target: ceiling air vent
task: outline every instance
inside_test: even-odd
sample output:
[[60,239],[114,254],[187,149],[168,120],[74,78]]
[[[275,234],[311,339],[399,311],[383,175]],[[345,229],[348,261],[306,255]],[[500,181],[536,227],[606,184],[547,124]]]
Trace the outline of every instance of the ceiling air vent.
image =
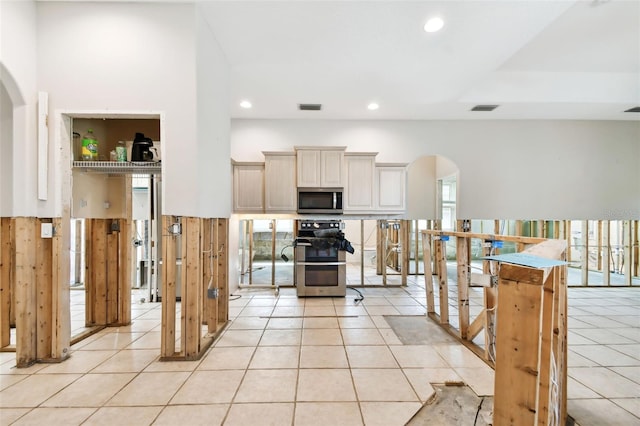
[[634,107],[624,111],[625,112],[633,112],[637,113],[640,112],[640,106],[636,106],[638,107]]
[[487,112],[492,111],[498,107],[498,105],[476,105],[470,110],[473,111],[485,111]]
[[320,111],[322,107],[322,105],[320,104],[299,104],[298,106],[299,110],[304,111]]

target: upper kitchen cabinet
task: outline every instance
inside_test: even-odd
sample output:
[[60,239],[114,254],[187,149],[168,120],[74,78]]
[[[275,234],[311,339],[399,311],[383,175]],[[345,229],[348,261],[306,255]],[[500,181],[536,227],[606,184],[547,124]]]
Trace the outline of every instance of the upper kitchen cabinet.
[[375,209],[379,212],[400,213],[405,211],[406,207],[406,194],[407,164],[398,164],[394,163],[390,164],[376,164],[375,171],[376,204]]
[[375,165],[375,158],[378,153],[352,153],[347,152],[344,157],[345,165],[344,209],[345,213],[370,213],[375,207],[375,194],[374,187]]
[[264,187],[265,163],[243,163],[233,162],[233,199],[235,212],[242,212],[263,213],[265,208],[264,197]]
[[301,147],[296,147],[297,169],[297,187],[344,187],[344,157],[346,147]]
[[265,211],[272,212],[293,213],[297,210],[296,201],[297,192],[296,183],[296,154],[285,152],[263,152],[265,159]]

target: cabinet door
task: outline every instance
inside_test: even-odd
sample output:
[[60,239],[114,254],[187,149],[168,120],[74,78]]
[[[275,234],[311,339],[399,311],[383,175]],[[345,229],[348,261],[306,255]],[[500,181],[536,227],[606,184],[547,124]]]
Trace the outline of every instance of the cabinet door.
[[320,150],[299,150],[297,153],[297,183],[298,187],[321,187]]
[[322,150],[320,157],[320,187],[344,187],[343,176],[344,151]]
[[234,211],[239,212],[258,212],[262,213],[264,210],[264,165],[242,165],[236,164],[234,167]]
[[356,156],[345,156],[345,201],[344,210],[349,212],[366,211],[374,210],[374,181],[375,155],[358,155]]
[[285,154],[283,155],[265,155],[265,211],[294,212],[297,210],[296,201],[297,192],[296,185],[296,154]]
[[406,166],[378,166],[376,169],[376,183],[377,195],[376,206],[379,211],[383,212],[385,211],[396,212],[405,210],[406,188]]

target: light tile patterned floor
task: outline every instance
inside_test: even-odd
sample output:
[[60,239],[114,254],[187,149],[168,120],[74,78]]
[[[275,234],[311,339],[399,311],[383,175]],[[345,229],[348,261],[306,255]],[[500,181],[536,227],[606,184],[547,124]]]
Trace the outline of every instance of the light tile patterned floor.
[[[493,395],[493,370],[458,343],[423,346],[403,346],[382,315],[424,314],[424,288],[420,277],[405,288],[363,288],[366,299],[356,305],[351,290],[345,298],[297,298],[293,289],[282,288],[278,296],[271,290],[240,290],[241,298],[231,301],[232,322],[222,336],[199,362],[158,362],[160,304],[134,304],[132,326],[106,329],[73,346],[70,360],[60,364],[40,364],[17,370],[13,353],[0,353],[0,424],[167,425],[331,425],[403,425],[433,393],[430,383],[463,380],[479,395]],[[581,426],[640,424],[640,288],[592,289],[570,289],[569,412]]]

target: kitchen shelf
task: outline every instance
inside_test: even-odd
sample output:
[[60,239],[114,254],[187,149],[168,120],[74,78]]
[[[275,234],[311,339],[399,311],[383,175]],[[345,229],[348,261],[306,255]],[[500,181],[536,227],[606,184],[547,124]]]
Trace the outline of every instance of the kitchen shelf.
[[73,165],[74,169],[80,169],[87,172],[103,173],[108,174],[160,174],[162,170],[160,162],[124,162],[102,161],[73,161]]

